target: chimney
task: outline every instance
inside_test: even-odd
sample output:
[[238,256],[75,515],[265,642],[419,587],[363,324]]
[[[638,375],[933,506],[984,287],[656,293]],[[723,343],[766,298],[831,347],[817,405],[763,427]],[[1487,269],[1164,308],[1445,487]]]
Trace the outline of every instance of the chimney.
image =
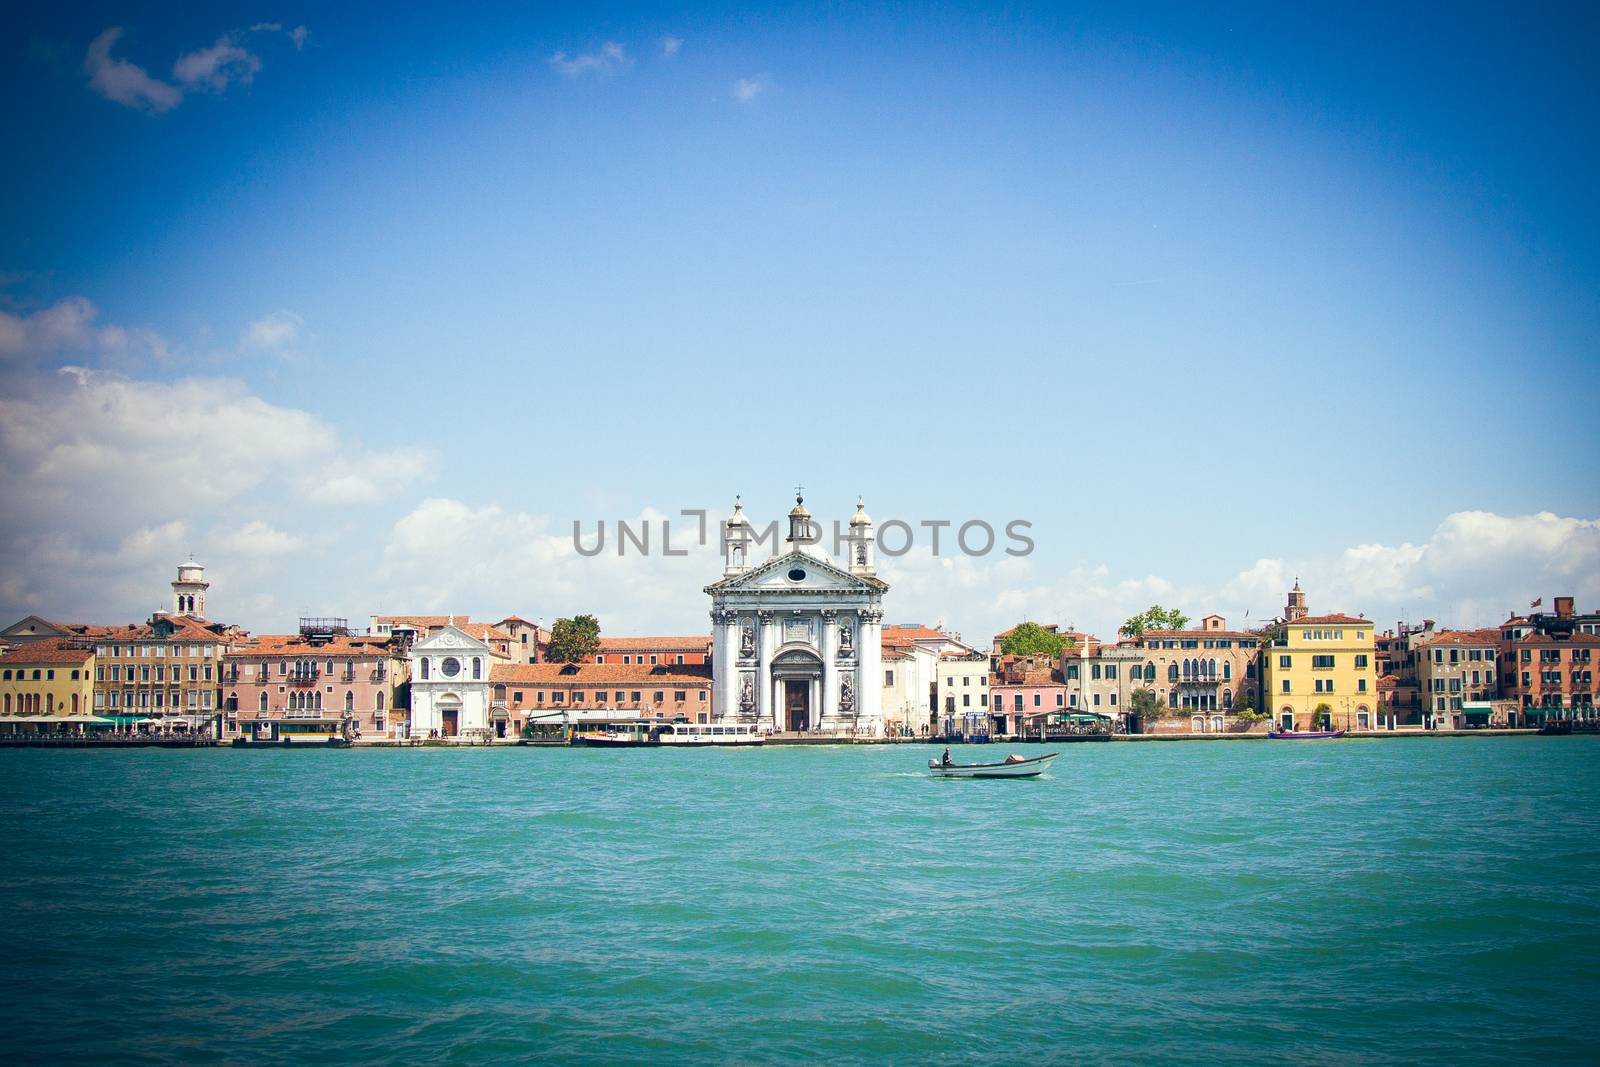
[[1574,616],[1574,596],[1555,596],[1553,600],[1556,617],[1564,619]]

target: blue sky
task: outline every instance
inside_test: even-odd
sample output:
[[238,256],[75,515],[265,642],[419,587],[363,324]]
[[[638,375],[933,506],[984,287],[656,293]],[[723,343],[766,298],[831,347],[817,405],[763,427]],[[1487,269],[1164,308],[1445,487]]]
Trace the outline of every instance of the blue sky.
[[[844,517],[859,492],[877,518],[1031,520],[1039,550],[1027,561],[905,561],[892,614],[982,634],[1023,614],[1106,629],[1151,598],[1259,617],[1280,605],[1283,574],[1315,575],[1312,606],[1490,623],[1518,600],[1569,590],[1600,598],[1600,480],[1593,475],[1600,270],[1597,239],[1596,15],[1584,6],[1397,13],[1379,8],[959,6],[436,10],[88,6],[5,13],[0,276],[8,495],[0,609],[114,621],[154,606],[176,552],[200,554],[220,578],[213,612],[261,630],[290,626],[296,613],[417,609],[546,617],[596,608],[613,631],[704,628],[706,560],[577,562],[558,550],[570,522],[725,504],[740,492],[760,516],[780,515],[797,480],[820,515]],[[92,84],[94,44],[119,26],[104,55],[155,84],[129,96],[129,70]],[[247,408],[190,432],[174,394],[214,411],[224,397]],[[135,398],[101,421],[106,388]]]

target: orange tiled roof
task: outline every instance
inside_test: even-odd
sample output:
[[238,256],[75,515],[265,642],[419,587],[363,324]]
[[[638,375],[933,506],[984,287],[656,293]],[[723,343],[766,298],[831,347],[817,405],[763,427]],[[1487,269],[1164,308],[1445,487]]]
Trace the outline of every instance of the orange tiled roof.
[[1288,625],[1298,626],[1311,625],[1374,625],[1372,620],[1339,613],[1332,613],[1327,615],[1310,616],[1290,621]]
[[285,635],[258,635],[232,645],[227,654],[229,658],[252,658],[283,657],[317,658],[362,656],[382,656],[390,654],[387,637],[358,635],[334,638],[314,644],[299,634]]
[[484,642],[495,640],[509,641],[511,635],[494,624],[465,622],[454,622],[455,627]]
[[1188,628],[1180,630],[1172,629],[1146,629],[1141,636],[1145,638],[1215,638],[1219,637],[1230,638],[1260,638],[1260,634],[1252,631],[1234,630],[1209,630]]
[[65,639],[57,637],[40,639],[20,645],[0,655],[0,663],[9,666],[59,665],[84,665],[93,655],[93,649],[64,647]]
[[711,681],[711,666],[706,664],[664,665],[655,667],[633,664],[556,664],[552,663],[526,664],[492,664],[490,671],[490,682],[527,685],[640,684],[677,683],[705,685]]
[[[104,640],[159,640],[225,642],[244,633],[236,627],[210,623],[191,617],[157,613],[150,622],[95,629],[94,637]],[[168,638],[156,638],[155,633],[155,623],[158,619],[171,624],[172,632]]]
[[1437,644],[1458,645],[1496,645],[1500,639],[1500,631],[1496,628],[1459,631],[1442,631],[1418,643],[1419,647]]
[[711,639],[710,635],[689,635],[685,636],[647,636],[601,637],[598,652],[646,651],[704,652],[710,649]]
[[920,640],[951,640],[950,636],[942,631],[919,624],[890,624],[882,627],[880,634],[885,642],[893,641],[904,642]]
[[375,615],[375,621],[392,625],[398,624],[427,629],[436,629],[451,624],[461,627],[470,622],[470,615]]

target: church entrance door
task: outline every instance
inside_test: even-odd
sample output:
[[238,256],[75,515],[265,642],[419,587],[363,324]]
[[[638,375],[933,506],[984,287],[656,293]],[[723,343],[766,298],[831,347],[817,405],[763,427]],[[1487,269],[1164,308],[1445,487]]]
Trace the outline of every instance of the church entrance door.
[[785,713],[786,729],[793,732],[800,732],[809,729],[809,710],[808,706],[810,685],[808,681],[790,681],[785,682],[784,688],[785,696]]
[[458,708],[446,708],[441,710],[441,735],[447,737],[454,737],[458,735],[460,712]]

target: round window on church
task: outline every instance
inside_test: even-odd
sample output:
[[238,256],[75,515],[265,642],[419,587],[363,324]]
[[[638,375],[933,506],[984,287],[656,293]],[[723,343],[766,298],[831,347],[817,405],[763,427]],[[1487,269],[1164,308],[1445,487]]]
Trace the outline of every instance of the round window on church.
[[793,582],[801,582],[806,578],[807,573],[804,569],[796,567],[789,570],[787,574],[788,579]]
[[444,676],[452,678],[460,673],[461,667],[459,660],[454,657],[447,657],[442,662],[440,666],[441,672]]

